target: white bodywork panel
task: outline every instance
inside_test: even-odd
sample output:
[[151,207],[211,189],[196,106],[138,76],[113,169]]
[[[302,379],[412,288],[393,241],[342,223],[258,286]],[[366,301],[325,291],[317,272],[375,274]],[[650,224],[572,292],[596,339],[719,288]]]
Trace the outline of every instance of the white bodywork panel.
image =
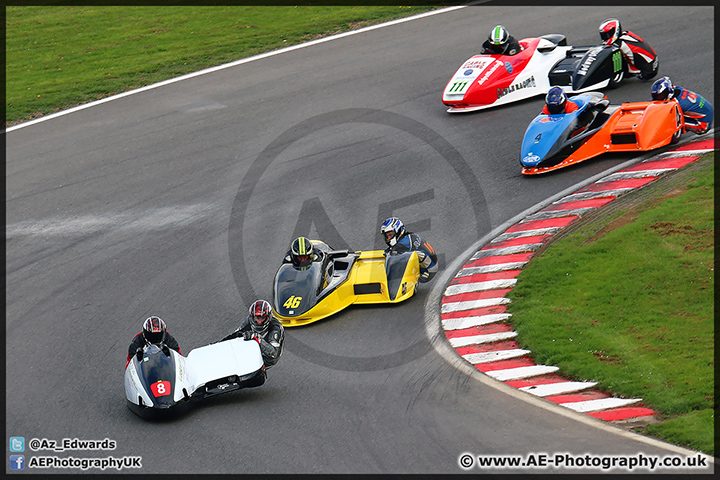
[[232,375],[240,376],[257,371],[263,366],[263,360],[258,343],[254,340],[245,341],[239,338],[232,339],[197,348],[189,352],[186,360],[186,364],[196,388],[203,386],[208,382]]

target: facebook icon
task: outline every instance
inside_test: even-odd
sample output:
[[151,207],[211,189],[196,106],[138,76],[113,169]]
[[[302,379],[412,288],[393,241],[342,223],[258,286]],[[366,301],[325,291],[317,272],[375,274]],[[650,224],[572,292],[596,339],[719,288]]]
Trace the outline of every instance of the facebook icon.
[[24,470],[25,462],[25,460],[24,455],[11,455],[10,458],[10,469],[13,470]]

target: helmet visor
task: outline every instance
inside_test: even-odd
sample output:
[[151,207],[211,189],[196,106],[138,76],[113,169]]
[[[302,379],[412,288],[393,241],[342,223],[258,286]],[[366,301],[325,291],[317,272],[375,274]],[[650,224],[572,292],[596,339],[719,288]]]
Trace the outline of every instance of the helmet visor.
[[162,343],[164,336],[164,332],[160,331],[161,332],[152,332],[145,330],[143,332],[144,337],[148,343],[153,344],[158,344]]
[[270,315],[255,315],[257,316],[252,316],[252,319],[256,325],[260,326],[264,324],[268,319]]
[[615,28],[613,27],[602,31],[600,31],[600,36],[603,41],[607,41],[613,38],[615,33]]
[[296,265],[303,267],[308,266],[311,264],[311,256],[309,255],[296,255],[295,257],[295,261]]
[[492,44],[488,47],[490,51],[496,54],[502,54],[505,50],[505,44]]

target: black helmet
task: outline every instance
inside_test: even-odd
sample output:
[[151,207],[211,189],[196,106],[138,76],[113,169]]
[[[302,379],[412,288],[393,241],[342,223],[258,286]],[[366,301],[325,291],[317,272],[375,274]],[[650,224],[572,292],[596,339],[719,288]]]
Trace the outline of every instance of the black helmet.
[[249,307],[249,321],[253,331],[259,334],[265,333],[269,327],[272,312],[271,305],[266,300],[257,300]]
[[293,264],[297,267],[305,268],[311,265],[313,258],[314,248],[311,240],[305,237],[298,237],[292,242],[291,249],[291,256]]
[[160,318],[156,316],[151,316],[144,321],[142,332],[143,336],[147,343],[152,344],[161,344],[164,340],[166,329],[165,322]]
[[561,87],[557,86],[550,88],[546,96],[546,103],[548,111],[552,114],[557,114],[564,113],[565,106],[567,101],[567,96]]

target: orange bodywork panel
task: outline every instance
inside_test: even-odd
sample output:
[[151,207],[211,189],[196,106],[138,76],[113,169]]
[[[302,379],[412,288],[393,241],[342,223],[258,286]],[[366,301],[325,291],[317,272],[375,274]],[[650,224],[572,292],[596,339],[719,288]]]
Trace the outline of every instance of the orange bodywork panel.
[[558,164],[547,167],[523,168],[521,173],[530,175],[543,173],[576,164],[607,152],[622,152],[645,151],[656,149],[671,143],[675,135],[681,134],[684,130],[684,122],[680,107],[676,100],[658,101],[627,103],[623,103],[610,117],[603,128],[589,138],[569,156]]

